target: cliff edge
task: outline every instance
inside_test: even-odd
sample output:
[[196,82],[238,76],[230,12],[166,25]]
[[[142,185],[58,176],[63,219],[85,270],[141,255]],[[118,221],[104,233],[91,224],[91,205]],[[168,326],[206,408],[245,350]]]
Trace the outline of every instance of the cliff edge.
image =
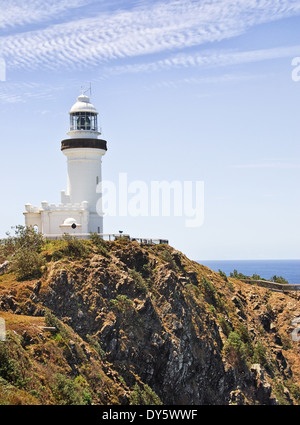
[[47,242],[39,249],[44,261],[40,278],[19,280],[15,271],[6,271],[0,278],[0,317],[5,320],[7,340],[0,342],[0,404],[105,404],[222,405],[237,404],[241,405],[300,404],[300,372],[299,343],[292,338],[293,320],[300,316],[300,304],[298,294],[274,292],[219,274],[189,259],[180,252],[167,245],[143,245],[121,239],[114,242],[104,242],[95,237],[88,241],[67,240]]

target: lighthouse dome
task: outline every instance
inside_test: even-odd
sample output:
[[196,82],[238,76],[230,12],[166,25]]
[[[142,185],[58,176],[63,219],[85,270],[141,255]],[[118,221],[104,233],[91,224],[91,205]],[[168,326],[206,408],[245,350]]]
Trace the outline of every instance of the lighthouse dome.
[[76,103],[73,105],[70,111],[70,114],[80,112],[88,112],[96,114],[98,114],[98,113],[94,105],[90,102],[90,98],[87,96],[83,94],[81,94],[77,99]]
[[89,97],[82,93],[77,99],[76,103],[72,107],[69,113],[70,117],[70,130],[67,134],[74,138],[87,139],[97,139],[101,132],[98,128],[98,112],[95,107],[91,102]]

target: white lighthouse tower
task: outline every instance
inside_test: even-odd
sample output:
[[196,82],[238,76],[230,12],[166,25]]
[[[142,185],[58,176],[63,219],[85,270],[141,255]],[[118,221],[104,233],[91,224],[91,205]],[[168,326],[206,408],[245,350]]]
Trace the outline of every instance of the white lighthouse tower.
[[70,137],[61,142],[61,149],[67,160],[67,190],[61,192],[61,205],[50,204],[46,201],[42,202],[40,207],[34,207],[30,204],[25,205],[25,225],[35,227],[47,237],[55,237],[67,233],[83,237],[88,236],[90,232],[95,233],[103,233],[103,219],[101,201],[101,193],[96,189],[102,178],[101,166],[103,157],[107,150],[107,142],[99,138],[101,134],[98,127],[98,112],[87,95],[83,94],[77,98],[77,102],[73,105],[69,113],[70,117],[70,129],[67,133]]

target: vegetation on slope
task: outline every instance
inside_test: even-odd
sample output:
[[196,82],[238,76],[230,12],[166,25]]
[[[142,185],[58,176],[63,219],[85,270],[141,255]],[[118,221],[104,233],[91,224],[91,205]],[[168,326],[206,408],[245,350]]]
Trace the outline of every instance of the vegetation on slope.
[[292,320],[300,313],[300,304],[293,295],[275,293],[242,282],[221,272],[217,273],[190,260],[181,253],[166,245],[141,245],[121,238],[114,242],[105,242],[95,234],[88,240],[76,240],[67,235],[60,240],[46,241],[32,230],[17,226],[15,235],[1,241],[0,258],[11,262],[11,269],[0,278],[0,316],[5,320],[7,329],[6,341],[0,342],[0,403],[5,404],[263,404],[300,404],[300,366],[297,342],[292,341],[290,327]]

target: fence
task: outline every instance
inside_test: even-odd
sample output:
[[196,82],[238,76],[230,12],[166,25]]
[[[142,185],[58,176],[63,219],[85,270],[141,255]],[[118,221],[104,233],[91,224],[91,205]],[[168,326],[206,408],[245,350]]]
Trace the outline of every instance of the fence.
[[259,286],[267,288],[273,291],[283,292],[300,291],[300,285],[294,284],[283,284],[267,281],[261,280],[243,279],[239,279],[242,281],[246,283],[253,284],[255,284]]
[[[103,240],[110,241],[115,241],[120,239],[124,239],[130,241],[137,241],[138,243],[145,244],[169,244],[169,241],[165,239],[142,238],[131,238],[130,235],[126,234],[98,234]],[[86,234],[82,233],[70,233],[70,236],[74,237],[77,239],[88,239],[92,236],[91,235],[90,233]],[[43,236],[47,239],[52,240],[60,239],[64,236],[61,234],[56,234],[48,235],[46,234]]]

